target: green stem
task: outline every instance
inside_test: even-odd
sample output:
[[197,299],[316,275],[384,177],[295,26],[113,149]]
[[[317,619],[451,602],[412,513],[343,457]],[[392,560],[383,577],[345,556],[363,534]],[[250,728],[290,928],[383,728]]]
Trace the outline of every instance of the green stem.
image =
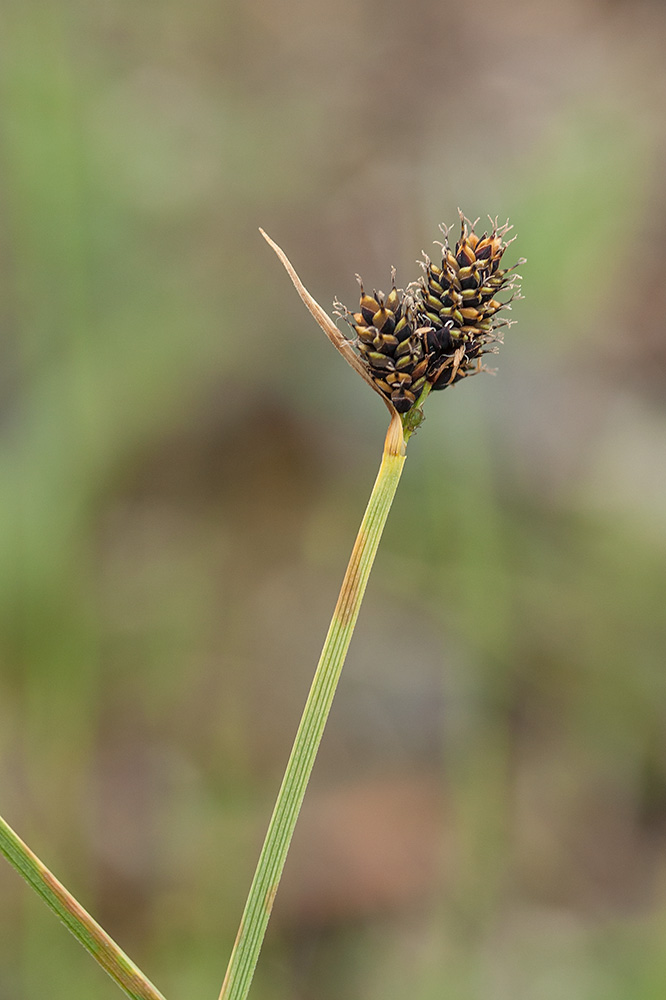
[[251,887],[220,995],[220,1000],[245,1000],[248,994],[297,819],[359,612],[371,569],[405,461],[402,429],[396,413],[387,437],[382,461],[352,553],[276,803]]
[[109,975],[132,1000],[164,1000],[164,997],[90,915],[42,863],[0,816],[0,851]]

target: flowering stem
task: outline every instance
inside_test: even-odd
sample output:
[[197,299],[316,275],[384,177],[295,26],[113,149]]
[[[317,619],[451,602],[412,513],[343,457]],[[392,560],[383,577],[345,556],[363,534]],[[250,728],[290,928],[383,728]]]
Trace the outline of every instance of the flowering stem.
[[100,926],[42,863],[0,816],[0,851],[21,875],[131,1000],[164,1000],[163,996]]
[[302,717],[260,856],[226,974],[219,1000],[245,1000],[248,994],[295,826],[357,619],[369,576],[404,465],[405,453],[402,425],[396,412],[389,428],[381,464],[354,546]]

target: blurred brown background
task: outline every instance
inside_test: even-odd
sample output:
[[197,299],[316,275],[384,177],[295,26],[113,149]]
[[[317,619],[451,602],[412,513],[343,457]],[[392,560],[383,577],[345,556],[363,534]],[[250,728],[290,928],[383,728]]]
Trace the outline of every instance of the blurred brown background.
[[[379,462],[387,414],[314,326],[257,229],[260,224],[286,249],[313,294],[328,308],[335,295],[354,306],[358,270],[370,286],[386,288],[393,264],[403,285],[419,273],[414,262],[457,214],[511,216],[525,291],[493,379],[481,376],[428,401],[426,423],[413,441],[278,899],[252,995],[257,1000],[651,1000],[666,996],[666,282],[666,5],[660,2],[455,3],[287,2],[4,0],[0,14],[0,617],[0,810],[171,999],[217,996],[259,848],[355,533]],[[0,869],[0,1000],[68,1000],[121,995],[4,862]]]

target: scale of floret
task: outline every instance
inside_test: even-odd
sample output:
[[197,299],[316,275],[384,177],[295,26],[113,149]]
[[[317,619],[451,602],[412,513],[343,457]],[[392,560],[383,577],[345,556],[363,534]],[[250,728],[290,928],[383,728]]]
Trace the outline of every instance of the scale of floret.
[[437,266],[426,256],[423,264],[424,274],[418,283],[417,292],[420,324],[432,326],[426,337],[429,356],[428,377],[433,389],[442,389],[465,376],[483,370],[481,355],[497,352],[494,344],[502,343],[501,328],[511,325],[509,320],[496,318],[501,309],[508,309],[515,294],[503,303],[495,297],[505,290],[515,291],[513,268],[501,268],[503,253],[511,241],[505,242],[503,238],[511,227],[507,224],[501,227],[495,222],[491,233],[478,236],[474,230],[476,223],[470,223],[461,213],[461,234],[453,250],[449,243],[449,228],[442,226],[444,237],[441,266]]
[[424,330],[419,327],[419,319],[413,297],[395,286],[395,272],[392,271],[392,289],[386,297],[382,291],[366,292],[361,279],[357,276],[361,289],[359,311],[352,314],[337,302],[338,315],[344,317],[356,334],[355,345],[375,385],[391,402],[399,413],[406,413],[413,406],[425,384],[429,362],[425,345]]

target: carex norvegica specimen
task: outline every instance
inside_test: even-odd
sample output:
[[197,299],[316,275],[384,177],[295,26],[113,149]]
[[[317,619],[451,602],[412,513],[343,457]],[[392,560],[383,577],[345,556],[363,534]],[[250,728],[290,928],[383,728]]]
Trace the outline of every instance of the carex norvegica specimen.
[[295,826],[380,541],[406,459],[406,445],[422,418],[422,403],[432,388],[443,388],[482,368],[481,355],[494,349],[506,322],[496,318],[503,306],[496,296],[512,285],[509,271],[501,267],[508,227],[493,226],[491,235],[476,236],[473,225],[461,216],[461,235],[452,251],[445,227],[441,266],[424,259],[424,277],[403,290],[396,287],[394,273],[389,293],[367,292],[362,283],[358,311],[351,313],[336,302],[337,313],[350,324],[355,334],[348,340],[307,290],[284,252],[264,233],[286,269],[302,301],[334,347],[383,400],[391,415],[380,466],[352,551],[254,877],[219,1000],[246,1000]]

